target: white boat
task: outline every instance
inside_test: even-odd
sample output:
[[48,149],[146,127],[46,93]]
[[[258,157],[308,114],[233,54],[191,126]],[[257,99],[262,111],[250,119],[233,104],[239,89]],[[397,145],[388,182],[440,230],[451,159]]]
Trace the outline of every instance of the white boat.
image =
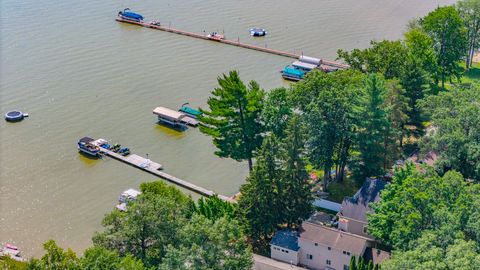
[[127,210],[127,205],[128,203],[136,200],[137,198],[141,193],[141,192],[135,189],[130,189],[123,191],[118,200],[119,204],[115,205],[118,210],[123,212]]
[[2,249],[0,249],[0,257],[5,256],[6,256],[14,260],[23,262],[27,260],[23,258],[22,259],[21,252],[18,247],[8,243],[4,245]]

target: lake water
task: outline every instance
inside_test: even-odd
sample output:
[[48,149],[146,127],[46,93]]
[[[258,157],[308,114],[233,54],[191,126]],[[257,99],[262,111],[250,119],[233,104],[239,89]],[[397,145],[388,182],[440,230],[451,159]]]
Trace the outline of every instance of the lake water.
[[[166,172],[226,195],[235,194],[247,175],[247,164],[216,157],[211,140],[195,129],[180,133],[156,124],[152,109],[158,106],[177,108],[186,101],[195,107],[204,106],[219,74],[237,69],[244,80],[256,80],[266,89],[289,85],[280,78],[279,70],[293,60],[287,58],[116,22],[115,17],[118,11],[127,7],[144,15],[147,21],[154,19],[177,28],[195,32],[224,31],[227,38],[326,59],[334,59],[338,48],[349,49],[368,46],[370,39],[395,39],[400,37],[408,20],[423,15],[437,6],[453,2],[453,0],[432,1],[422,0],[278,0],[274,1],[230,0],[215,1],[209,0],[176,1],[148,0],[140,1],[2,0],[0,24],[1,41],[0,84],[0,112],[19,108],[31,116],[19,123],[0,122],[0,243],[11,242],[21,247],[28,256],[42,254],[42,242],[54,238],[61,246],[80,251],[90,245],[93,232],[101,229],[100,220],[114,205],[120,192],[156,178],[112,159],[91,160],[77,154],[76,141],[86,135],[122,143],[140,155],[148,154],[151,159],[163,164]],[[268,28],[269,34],[266,38],[253,38],[248,35],[248,29],[255,26]]]

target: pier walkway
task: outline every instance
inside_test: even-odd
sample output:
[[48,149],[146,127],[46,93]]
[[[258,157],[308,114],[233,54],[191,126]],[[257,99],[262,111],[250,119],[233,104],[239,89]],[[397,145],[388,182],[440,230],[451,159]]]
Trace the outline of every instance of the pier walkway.
[[212,191],[196,185],[184,180],[178,178],[161,171],[162,165],[158,163],[150,161],[149,159],[139,156],[135,154],[131,154],[127,156],[123,156],[110,150],[106,149],[100,147],[100,152],[105,155],[137,168],[168,181],[182,187],[199,194],[204,196],[209,197],[216,195],[221,199],[225,201],[232,202],[236,202],[233,198],[226,196],[218,194]]
[[[177,29],[158,25],[154,25],[146,22],[140,22],[128,20],[118,17],[115,19],[120,22],[138,25],[143,27],[150,28],[173,33],[192,37],[221,43],[263,52],[283,56],[298,59],[301,55],[293,53],[277,50],[259,46],[242,43],[238,41],[229,40],[225,39],[221,39],[213,37],[209,37],[205,35]],[[326,60],[322,59],[321,64],[337,68],[348,68],[349,66],[344,64],[333,61]]]

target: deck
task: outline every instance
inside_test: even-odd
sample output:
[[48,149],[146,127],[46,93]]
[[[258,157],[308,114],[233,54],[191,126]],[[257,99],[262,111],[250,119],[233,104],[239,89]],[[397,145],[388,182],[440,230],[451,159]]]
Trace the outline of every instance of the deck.
[[135,154],[131,154],[127,156],[123,156],[119,154],[104,148],[100,148],[100,152],[105,155],[139,169],[166,180],[172,183],[204,196],[209,197],[216,195],[221,199],[232,203],[236,202],[233,198],[215,193],[215,192],[204,188],[161,171],[162,165]]

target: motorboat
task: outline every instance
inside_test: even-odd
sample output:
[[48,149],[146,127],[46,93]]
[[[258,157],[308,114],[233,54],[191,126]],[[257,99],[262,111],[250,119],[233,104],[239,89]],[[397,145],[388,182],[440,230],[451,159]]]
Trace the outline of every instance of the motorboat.
[[100,152],[99,146],[95,144],[96,141],[92,138],[88,137],[84,137],[80,139],[77,144],[78,148],[79,151],[84,153],[95,157],[99,156]]
[[267,34],[267,30],[262,28],[251,28],[250,31],[250,35],[253,36],[265,36]]

